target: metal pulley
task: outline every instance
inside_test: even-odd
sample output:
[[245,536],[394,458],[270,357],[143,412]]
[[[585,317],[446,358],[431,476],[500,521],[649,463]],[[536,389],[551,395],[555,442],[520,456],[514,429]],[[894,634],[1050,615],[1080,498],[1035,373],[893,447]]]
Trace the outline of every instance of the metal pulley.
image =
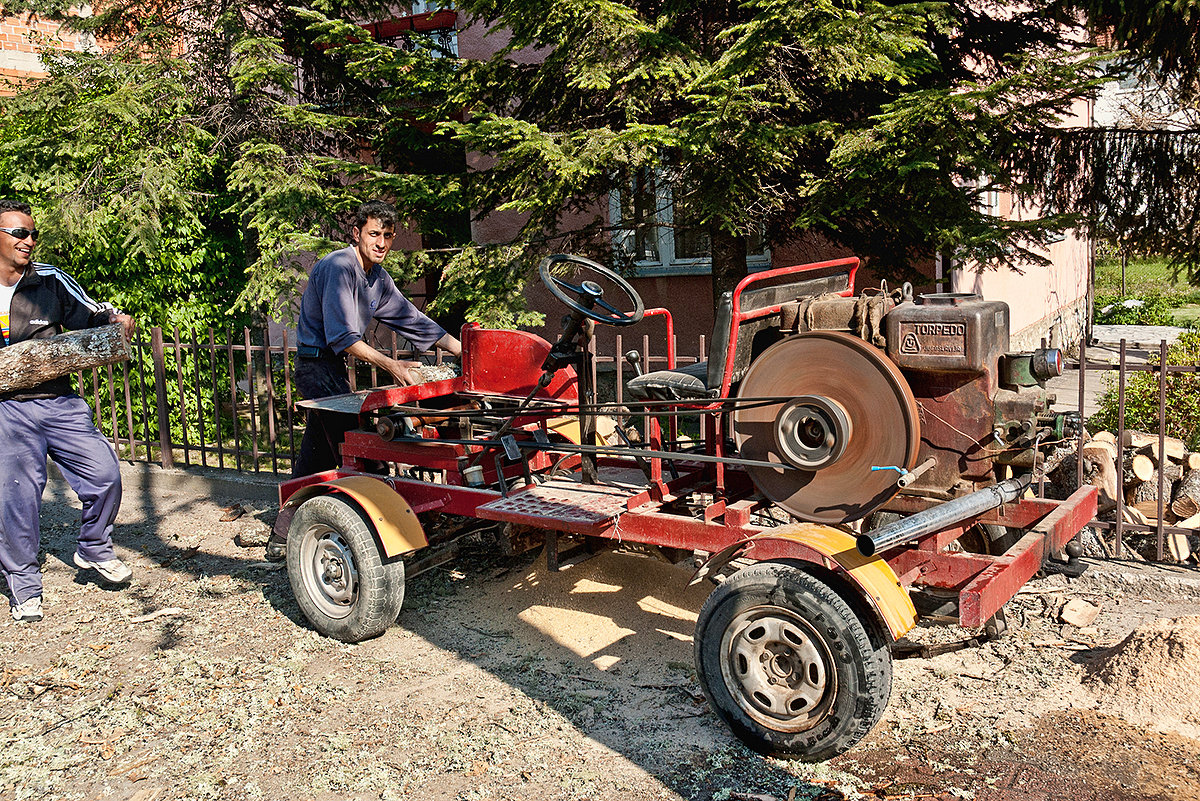
[[799,519],[825,523],[842,523],[863,517],[891,498],[898,489],[895,473],[872,471],[874,465],[896,465],[910,470],[915,466],[921,440],[917,404],[900,370],[873,346],[855,337],[835,331],[814,331],[786,338],[764,351],[751,365],[739,388],[739,397],[791,397],[782,403],[739,409],[732,413],[734,438],[742,458],[780,464],[781,468],[747,467],[754,485],[768,498]]

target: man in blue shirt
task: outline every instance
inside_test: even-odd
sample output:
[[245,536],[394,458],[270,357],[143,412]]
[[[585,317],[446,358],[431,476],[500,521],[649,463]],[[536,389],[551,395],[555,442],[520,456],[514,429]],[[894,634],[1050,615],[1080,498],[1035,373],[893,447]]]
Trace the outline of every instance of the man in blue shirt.
[[[373,320],[379,321],[410,341],[416,350],[427,350],[436,346],[456,356],[461,354],[461,342],[416,308],[403,294],[381,265],[391,248],[397,223],[395,209],[384,201],[372,200],[358,208],[350,246],[329,254],[315,265],[301,300],[298,324],[298,355],[295,379],[302,396],[312,399],[351,392],[346,365],[347,354],[388,372],[399,386],[419,382],[418,363],[392,359],[363,340]],[[348,431],[357,427],[357,416],[310,409],[300,451],[293,466],[292,477],[309,475],[339,466],[339,449]],[[267,545],[267,558],[277,560],[284,558],[285,534],[275,533]]]

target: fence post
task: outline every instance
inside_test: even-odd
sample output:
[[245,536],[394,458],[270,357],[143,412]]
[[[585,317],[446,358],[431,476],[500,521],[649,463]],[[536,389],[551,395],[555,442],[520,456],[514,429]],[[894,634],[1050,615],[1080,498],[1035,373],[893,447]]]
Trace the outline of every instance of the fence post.
[[152,356],[156,396],[156,408],[158,420],[161,464],[164,469],[173,467],[173,456],[171,444],[170,418],[167,397],[163,332],[161,328],[156,326],[152,328],[151,334],[152,344]]

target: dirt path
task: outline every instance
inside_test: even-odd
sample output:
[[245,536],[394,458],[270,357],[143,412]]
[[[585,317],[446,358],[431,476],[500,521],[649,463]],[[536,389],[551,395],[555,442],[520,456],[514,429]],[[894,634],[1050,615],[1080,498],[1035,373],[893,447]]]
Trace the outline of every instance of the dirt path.
[[[127,499],[117,530],[118,549],[136,570],[135,583],[123,592],[101,588],[69,566],[77,511],[65,498],[48,501],[43,515],[47,618],[35,626],[0,623],[0,658],[6,702],[0,706],[0,799],[464,799],[836,799],[840,798],[1111,799],[1200,798],[1200,740],[1138,727],[1095,711],[1100,701],[1081,682],[1091,658],[1146,620],[1195,612],[1197,598],[1144,600],[1054,576],[1037,581],[1010,606],[1013,629],[1005,639],[927,659],[899,660],[889,712],[862,745],[828,764],[812,765],[764,758],[744,749],[708,711],[691,668],[691,630],[706,588],[686,588],[687,572],[646,557],[608,553],[553,575],[533,555],[506,560],[477,549],[455,563],[413,579],[399,625],[378,639],[353,647],[318,637],[301,620],[283,572],[261,562],[262,548],[241,549],[232,539],[250,518],[220,523],[228,500],[153,493]],[[1087,597],[1104,607],[1092,630],[1054,623],[1054,611],[1067,597]],[[919,629],[913,639],[941,643],[970,634],[945,626]]]

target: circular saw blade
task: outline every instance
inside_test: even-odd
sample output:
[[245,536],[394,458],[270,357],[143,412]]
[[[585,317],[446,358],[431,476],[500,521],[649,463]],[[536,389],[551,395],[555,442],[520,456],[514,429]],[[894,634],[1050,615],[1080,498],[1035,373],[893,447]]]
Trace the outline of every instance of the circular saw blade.
[[[809,332],[782,340],[766,350],[751,364],[738,392],[740,398],[813,396],[829,401],[843,413],[831,427],[838,432],[840,453],[834,461],[816,470],[752,467],[746,469],[756,487],[768,498],[799,519],[823,523],[842,523],[860,518],[882,505],[898,491],[896,470],[871,471],[872,466],[913,468],[920,446],[919,418],[916,402],[900,370],[874,347],[848,334],[829,332]],[[741,457],[787,465],[789,448],[780,444],[779,416],[795,416],[785,401],[771,405],[739,409],[733,413],[733,434]]]

